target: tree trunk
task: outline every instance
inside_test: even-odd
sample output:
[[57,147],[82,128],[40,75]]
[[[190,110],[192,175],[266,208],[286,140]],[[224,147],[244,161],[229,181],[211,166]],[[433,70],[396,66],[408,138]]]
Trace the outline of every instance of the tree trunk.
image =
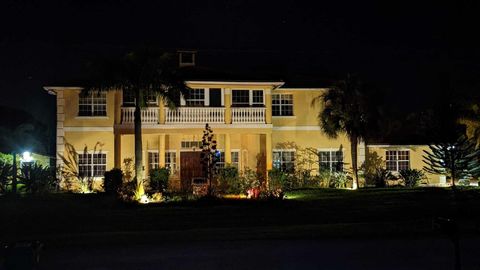
[[352,168],[353,170],[353,178],[352,189],[356,189],[359,188],[358,172],[357,155],[358,138],[356,135],[352,135],[351,137],[350,135],[351,149]]
[[17,190],[17,172],[16,155],[17,155],[16,152],[14,152],[12,153],[13,157],[12,177],[12,193],[15,194],[16,194]]
[[141,94],[139,89],[135,89],[135,99],[136,97],[134,116],[134,130],[135,152],[135,177],[137,185],[137,195],[140,196],[144,194],[143,179],[143,163],[142,140],[142,130],[141,109],[140,105],[141,101]]

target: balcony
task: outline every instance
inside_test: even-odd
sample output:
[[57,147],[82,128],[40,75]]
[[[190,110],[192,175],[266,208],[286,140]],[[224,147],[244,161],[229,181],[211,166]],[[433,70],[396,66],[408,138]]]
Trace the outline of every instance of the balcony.
[[175,110],[173,110],[166,108],[165,111],[165,124],[181,124],[218,123],[225,123],[225,108],[219,108],[211,107],[213,108],[205,107],[180,107]]
[[[142,124],[159,124],[159,108],[157,107],[146,107],[148,108],[143,108],[141,111],[141,116]],[[134,115],[135,107],[122,107],[121,110],[121,123],[124,124],[133,124],[134,122]]]
[[233,107],[232,109],[231,107],[232,117],[232,124],[236,124],[241,123],[241,124],[252,123],[265,123],[265,119],[266,109],[264,108],[249,108],[251,107],[245,108]]
[[[160,110],[159,107],[149,107],[141,109],[141,114],[142,124],[147,125],[159,125],[164,124],[168,125],[181,124],[203,124],[207,123],[212,124],[226,124],[226,108],[222,107],[181,107],[174,109],[165,108],[164,110]],[[233,107],[229,110],[231,111],[231,124],[266,124],[266,108],[256,108],[246,107],[242,108],[238,107]],[[133,125],[135,107],[121,107],[121,125]],[[159,114],[163,112],[163,116]]]

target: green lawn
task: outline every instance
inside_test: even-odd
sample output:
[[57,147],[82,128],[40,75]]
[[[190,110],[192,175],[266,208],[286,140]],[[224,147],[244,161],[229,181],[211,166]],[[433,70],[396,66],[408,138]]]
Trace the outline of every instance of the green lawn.
[[93,241],[103,242],[108,241],[173,241],[205,239],[307,238],[326,237],[415,236],[421,235],[427,236],[440,234],[432,228],[432,220],[436,217],[455,217],[459,222],[461,232],[465,234],[478,234],[480,221],[480,189],[467,189],[459,190],[455,201],[451,189],[433,188],[403,189],[366,189],[357,191],[325,189],[299,190],[287,193],[287,199],[283,201],[228,200],[210,201],[195,201],[141,205],[126,205],[102,194],[55,194],[17,198],[6,197],[0,198],[0,241],[8,241],[21,239],[40,239],[54,243]]

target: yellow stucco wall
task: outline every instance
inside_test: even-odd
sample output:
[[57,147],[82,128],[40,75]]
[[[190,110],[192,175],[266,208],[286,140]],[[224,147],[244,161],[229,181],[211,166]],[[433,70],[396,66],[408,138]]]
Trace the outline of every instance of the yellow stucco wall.
[[[429,147],[426,145],[371,145],[367,148],[369,153],[375,153],[385,161],[386,159],[386,151],[393,150],[399,151],[408,150],[410,158],[410,168],[413,169],[422,170],[425,165],[423,160],[424,150],[429,152]],[[433,185],[439,185],[444,183],[440,179],[440,175],[432,174],[428,173],[424,171],[428,181],[428,184]]]

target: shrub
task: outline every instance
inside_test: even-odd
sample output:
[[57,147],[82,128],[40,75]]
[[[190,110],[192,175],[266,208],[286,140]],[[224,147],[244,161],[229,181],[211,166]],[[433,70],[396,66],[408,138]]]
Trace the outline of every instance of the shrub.
[[217,175],[218,177],[219,186],[222,191],[226,193],[233,194],[239,194],[243,192],[243,188],[239,180],[239,173],[237,168],[233,166],[228,165],[223,168],[220,168]]
[[269,181],[268,190],[261,196],[269,199],[274,198],[283,199],[284,197],[284,191],[288,189],[289,189],[289,177],[286,173],[281,170],[274,168],[268,172],[269,177]]
[[107,194],[116,194],[119,190],[122,184],[123,178],[123,174],[121,169],[115,168],[111,170],[106,172],[105,171],[104,180],[104,189]]
[[330,172],[330,187],[339,188],[346,188],[349,181],[353,180],[352,179],[346,172],[340,171]]
[[420,181],[425,177],[423,171],[415,169],[405,169],[399,171],[399,175],[402,180],[403,180],[406,187],[413,187],[417,186]]
[[0,194],[5,194],[7,191],[7,187],[9,183],[12,173],[12,165],[7,163],[1,162],[0,160]]
[[239,178],[239,180],[241,183],[242,189],[242,193],[247,193],[247,191],[254,188],[258,188],[260,185],[260,175],[254,171],[248,168],[245,168],[243,172],[241,174]]
[[371,183],[372,184],[376,187],[386,187],[387,185],[387,181],[396,179],[396,178],[390,171],[380,167],[380,168],[377,167],[368,174],[365,174],[365,178],[367,183]]
[[150,170],[150,188],[155,191],[161,192],[165,192],[168,188],[168,186],[170,171],[168,168],[163,167],[163,168],[154,169]]
[[23,165],[20,170],[21,170],[21,176],[18,178],[23,185],[23,189],[27,192],[33,194],[44,193],[52,190],[55,185],[56,179],[55,175],[55,171],[49,167],[45,166],[46,167],[36,163],[32,163],[34,164]]

